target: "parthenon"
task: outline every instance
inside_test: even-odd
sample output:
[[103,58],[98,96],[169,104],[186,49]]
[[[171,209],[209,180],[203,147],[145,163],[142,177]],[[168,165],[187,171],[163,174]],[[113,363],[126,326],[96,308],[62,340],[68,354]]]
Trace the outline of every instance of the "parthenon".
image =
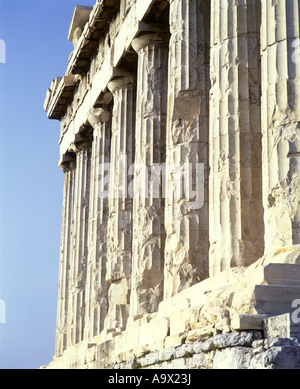
[[[251,344],[239,343],[238,351],[243,353],[243,368],[260,368],[264,356],[254,349],[256,344],[264,345],[263,353],[267,353],[271,339],[284,338],[292,342],[296,355],[288,367],[300,368],[300,333],[297,309],[300,302],[300,0],[96,0],[93,7],[79,5],[74,8],[68,38],[75,46],[69,57],[65,75],[52,81],[43,104],[48,118],[60,121],[60,167],[64,175],[64,188],[59,275],[55,356],[48,367],[61,368],[149,368],[143,349],[155,355],[165,369],[171,361],[177,361],[179,368],[218,368],[233,350],[232,344],[218,353],[215,346],[203,353],[200,364],[198,349],[222,336],[252,336]],[[178,350],[187,347],[192,358],[166,358],[167,350]],[[263,368],[275,368],[276,362],[271,363]],[[238,357],[232,356],[233,366]]]

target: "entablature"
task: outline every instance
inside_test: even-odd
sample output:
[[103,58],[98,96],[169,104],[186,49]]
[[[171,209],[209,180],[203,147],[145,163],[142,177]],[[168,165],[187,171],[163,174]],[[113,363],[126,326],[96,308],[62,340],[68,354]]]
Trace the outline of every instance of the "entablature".
[[[61,120],[66,113],[68,106],[72,104],[77,87],[80,81],[88,74],[92,59],[100,48],[99,44],[101,39],[106,39],[114,18],[119,17],[122,12],[123,16],[116,27],[112,37],[113,39],[108,38],[105,46],[101,45],[101,49],[105,51],[102,62],[93,77],[96,86],[93,85],[91,96],[90,95],[91,108],[96,104],[102,92],[104,92],[108,83],[114,76],[115,68],[123,64],[129,57],[129,65],[131,57],[136,55],[131,46],[131,41],[141,33],[151,31],[161,31],[160,17],[166,19],[166,11],[168,7],[168,0],[133,0],[130,8],[123,9],[124,5],[122,1],[118,0],[98,0],[92,10],[87,7],[75,7],[73,15],[68,39],[72,40],[72,33],[78,28],[82,29],[81,36],[73,40],[75,46],[73,51],[70,55],[66,73],[64,77],[55,79],[55,88],[52,86],[48,89],[44,106],[49,119]],[[87,15],[89,15],[88,20],[83,27],[83,21],[87,19]],[[105,80],[97,84],[100,77]],[[155,19],[155,23],[148,23]],[[82,17],[80,15],[84,13]]]

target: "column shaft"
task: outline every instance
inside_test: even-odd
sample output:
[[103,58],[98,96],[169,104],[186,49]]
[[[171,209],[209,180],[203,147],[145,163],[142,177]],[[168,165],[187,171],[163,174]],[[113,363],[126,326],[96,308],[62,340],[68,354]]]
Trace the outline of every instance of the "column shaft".
[[288,245],[300,244],[300,138],[299,134],[300,108],[300,67],[299,44],[300,4],[299,0],[289,0],[277,2],[266,0],[262,4],[262,49],[261,53],[262,65],[262,122],[263,144],[263,193],[265,217],[265,230],[266,252]]
[[114,103],[112,117],[111,160],[110,182],[108,231],[107,242],[108,240],[107,251],[108,258],[107,267],[107,280],[110,284],[109,291],[109,308],[105,324],[105,328],[125,328],[129,312],[130,295],[131,285],[131,261],[132,239],[132,198],[129,196],[127,188],[128,182],[128,169],[134,160],[134,139],[135,117],[135,87],[130,76],[129,78],[119,78],[114,80],[109,83],[109,87],[113,94]]
[[210,276],[234,266],[247,266],[262,256],[263,252],[263,218],[261,184],[261,147],[260,114],[260,73],[259,54],[260,1],[254,0],[247,0],[239,3],[234,0],[214,0],[212,4],[211,17],[211,76],[210,117],[210,267]]
[[[170,0],[170,30],[171,34],[169,50],[168,106],[166,163],[167,167],[166,178],[166,200],[165,221],[166,229],[164,298],[168,298],[186,288],[208,277],[208,195],[207,191],[208,155],[208,101],[209,79],[209,2],[202,0]],[[182,184],[183,170],[188,167],[188,176]],[[204,165],[204,174],[200,174],[199,169],[200,164]],[[190,182],[192,190],[183,190]],[[197,181],[203,182],[196,186]],[[202,200],[197,200],[199,194]]]
[[69,288],[69,272],[71,249],[71,236],[73,212],[73,202],[74,184],[75,170],[73,165],[72,168],[68,168],[64,173],[64,194],[63,201],[62,220],[61,237],[60,254],[59,277],[58,293],[57,316],[56,336],[55,355],[60,356],[67,347],[68,321]]
[[85,338],[96,336],[104,329],[104,321],[107,313],[108,305],[108,285],[106,281],[107,249],[107,230],[108,214],[109,210],[108,205],[108,184],[106,175],[110,158],[110,112],[99,109],[92,111],[89,117],[89,122],[94,127],[91,161],[91,175],[90,188],[89,211],[88,250],[87,277],[86,293],[85,332]]
[[73,210],[74,214],[72,242],[72,255],[70,267],[70,292],[69,319],[70,321],[69,326],[70,334],[69,339],[72,346],[83,339],[84,329],[85,301],[86,274],[87,268],[88,244],[89,205],[90,171],[91,148],[86,145],[77,149],[77,159],[75,175],[74,198]]
[[132,275],[132,281],[130,311],[131,315],[149,313],[157,311],[159,302],[163,299],[164,265],[164,245],[165,239],[164,216],[164,201],[162,189],[162,176],[160,169],[165,161],[167,104],[167,78],[168,56],[168,41],[158,34],[141,35],[133,41],[132,45],[138,54],[137,104],[136,127],[134,192],[133,211]]

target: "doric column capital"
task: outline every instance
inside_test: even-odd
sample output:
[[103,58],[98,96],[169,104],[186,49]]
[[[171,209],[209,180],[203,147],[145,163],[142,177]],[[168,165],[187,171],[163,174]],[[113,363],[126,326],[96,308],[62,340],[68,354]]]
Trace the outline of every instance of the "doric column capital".
[[88,122],[94,129],[97,125],[105,123],[110,122],[111,118],[111,113],[109,110],[102,108],[95,108],[93,107],[90,111],[88,117]]
[[59,161],[58,165],[61,170],[65,173],[75,168],[76,164],[76,154],[73,152],[66,152],[66,153],[62,155]]
[[155,46],[160,46],[167,47],[169,39],[169,37],[167,33],[163,32],[148,32],[139,36],[134,39],[133,40],[131,44],[133,49],[138,53],[141,49],[150,45]]
[[113,93],[117,90],[121,88],[126,87],[130,85],[135,85],[136,83],[136,78],[134,75],[127,73],[126,74],[117,77],[113,79],[109,82],[107,86],[111,93]]
[[88,131],[85,131],[85,129],[75,135],[74,140],[70,147],[70,148],[73,152],[77,153],[83,150],[90,148],[92,144],[93,137],[91,129],[90,130],[90,126]]

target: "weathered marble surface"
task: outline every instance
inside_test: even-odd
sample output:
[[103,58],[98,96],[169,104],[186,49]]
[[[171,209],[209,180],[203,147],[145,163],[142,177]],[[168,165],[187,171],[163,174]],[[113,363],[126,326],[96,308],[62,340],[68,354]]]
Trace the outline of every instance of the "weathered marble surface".
[[248,266],[264,254],[264,233],[262,199],[262,175],[261,171],[262,157],[260,114],[260,66],[259,53],[260,1],[243,1],[213,0],[211,7],[211,46],[210,75],[211,79],[210,102],[210,180],[209,205],[210,221],[209,225],[210,245],[210,276],[233,266]]
[[262,156],[263,164],[263,194],[265,217],[265,240],[266,250],[300,244],[300,132],[299,128],[300,114],[299,91],[300,85],[299,81],[300,61],[292,55],[299,44],[299,2],[294,0],[278,2],[268,0],[262,3],[261,50],[262,74],[262,118],[263,150]]
[[168,39],[168,35],[163,33],[143,34],[133,40],[132,45],[138,55],[138,73],[137,86],[135,152],[135,159],[133,213],[132,263],[132,279],[130,309],[131,315],[136,315],[155,312],[163,298],[164,282],[164,254],[165,232],[164,205],[165,201],[162,184],[162,177],[158,168],[165,162],[166,148],[167,96]]
[[111,81],[108,86],[113,95],[114,103],[112,115],[111,136],[111,152],[110,163],[112,164],[110,172],[109,201],[109,215],[107,227],[107,262],[106,279],[110,284],[109,293],[108,297],[109,301],[108,313],[105,322],[105,327],[109,329],[125,328],[129,312],[131,281],[132,255],[132,229],[133,225],[132,216],[132,204],[133,200],[128,196],[127,189],[128,180],[127,175],[128,168],[134,161],[135,117],[135,107],[136,93],[135,78],[129,75],[127,76],[119,77]]
[[[208,85],[208,45],[209,33],[207,29],[207,21],[209,17],[209,8],[206,1],[172,0],[170,4],[170,30],[168,96],[168,103],[166,163],[170,170],[166,173],[169,177],[168,193],[166,194],[165,213],[166,240],[165,247],[165,277],[164,298],[169,298],[184,289],[206,278],[208,274],[208,185],[207,177],[208,169]],[[196,173],[196,164],[203,163],[205,167],[204,187],[197,190],[204,189],[204,203],[200,209],[191,205],[192,199],[183,194],[179,197],[174,189],[177,184],[176,177],[176,165],[182,166],[187,163],[192,165],[194,176]]]
[[105,279],[107,262],[107,225],[109,214],[109,203],[108,198],[102,195],[105,190],[105,181],[100,179],[105,176],[105,168],[110,158],[110,130],[111,112],[102,108],[91,110],[88,118],[89,122],[93,128],[93,140],[91,158],[91,169],[89,213],[90,222],[88,232],[88,248],[87,271],[87,284],[85,300],[86,307],[85,314],[85,337],[87,338],[99,334],[104,328],[104,321],[107,314],[108,306],[108,292],[109,286]]

